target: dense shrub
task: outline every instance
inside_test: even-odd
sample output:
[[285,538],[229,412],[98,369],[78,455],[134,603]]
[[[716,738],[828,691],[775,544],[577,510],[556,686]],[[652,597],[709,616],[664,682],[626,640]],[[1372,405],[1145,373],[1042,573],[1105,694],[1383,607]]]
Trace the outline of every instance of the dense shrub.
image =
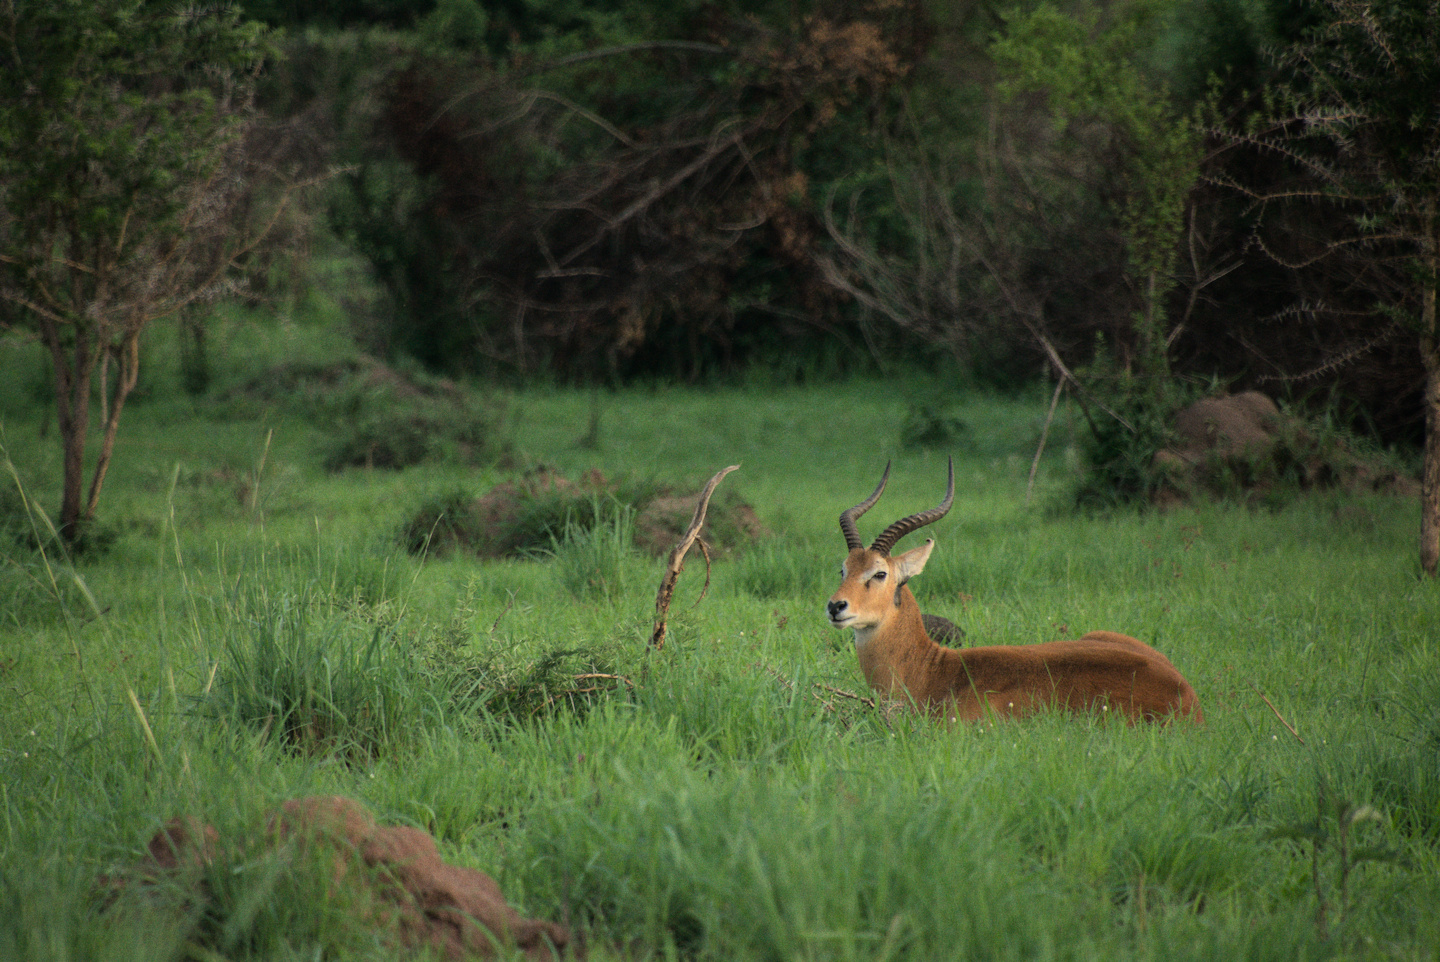
[[414,369],[392,367],[365,356],[322,364],[295,363],[279,365],[232,391],[231,401],[274,403],[311,418],[322,418],[333,425],[321,460],[327,470],[336,471],[349,467],[399,469],[425,462],[492,463],[506,459],[511,447],[503,428],[503,412],[460,386]]
[[950,414],[941,407],[925,403],[915,403],[908,408],[901,427],[900,440],[903,447],[912,449],[919,448],[956,449],[969,447],[973,445],[970,427],[963,419]]

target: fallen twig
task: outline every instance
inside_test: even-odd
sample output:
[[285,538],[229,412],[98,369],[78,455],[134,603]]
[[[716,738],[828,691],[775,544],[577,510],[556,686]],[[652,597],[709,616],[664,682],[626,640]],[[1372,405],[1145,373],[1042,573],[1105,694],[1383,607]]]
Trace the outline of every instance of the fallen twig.
[[875,699],[871,697],[857,695],[851,692],[816,682],[814,687],[823,689],[836,695],[858,701],[873,709],[877,707]]
[[1258,687],[1253,687],[1256,692],[1275,715],[1282,724],[1295,738],[1300,744],[1305,745],[1304,739],[1300,736],[1295,728],[1285,719],[1268,698]]
[[[529,712],[532,717],[562,699],[582,695],[614,690],[613,688],[599,685],[593,685],[586,687],[578,687],[555,693]],[[573,676],[575,682],[590,680],[609,680],[621,682],[628,688],[634,689],[633,683],[627,678],[618,674],[598,673],[586,673]]]

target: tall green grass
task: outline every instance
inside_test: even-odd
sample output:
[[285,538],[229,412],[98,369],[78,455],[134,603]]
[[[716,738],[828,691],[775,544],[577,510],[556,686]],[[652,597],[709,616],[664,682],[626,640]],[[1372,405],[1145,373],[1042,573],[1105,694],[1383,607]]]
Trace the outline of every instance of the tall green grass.
[[[491,872],[520,909],[582,929],[594,958],[1236,960],[1433,957],[1440,944],[1437,757],[1440,596],[1416,574],[1413,502],[1320,495],[1269,511],[1222,505],[1086,519],[1046,509],[1072,481],[1062,415],[1027,506],[1024,490],[1047,399],[957,395],[943,407],[970,427],[957,458],[957,498],[926,571],[912,582],[923,609],[955,620],[971,644],[1037,642],[1101,627],[1126,631],[1161,648],[1198,689],[1207,725],[1136,728],[1068,715],[954,729],[869,705],[849,637],[828,627],[821,613],[845,550],[835,518],[871,490],[887,458],[896,458],[890,488],[861,533],[939,500],[947,451],[901,446],[907,398],[876,382],[797,389],[626,391],[611,395],[593,447],[576,446],[589,423],[589,393],[548,388],[511,397],[517,460],[685,485],[738,461],[725,489],[753,504],[775,537],[717,557],[710,570],[693,554],[679,582],[664,650],[647,649],[660,564],[635,554],[619,514],[598,510],[555,532],[550,555],[493,561],[406,553],[393,536],[437,490],[480,494],[512,472],[447,462],[399,471],[324,472],[323,430],[303,418],[224,397],[246,372],[216,370],[211,397],[195,401],[158,391],[128,412],[104,507],[117,535],[109,553],[69,560],[8,540],[1,560],[0,733],[0,959],[382,959],[394,956],[323,877],[278,870],[258,852],[217,866],[209,903],[189,903],[178,886],[115,901],[104,881],[136,865],[150,836],[172,816],[201,817],[228,839],[247,839],[283,799],[330,792],[361,799],[380,818],[434,832],[447,859]],[[26,494],[49,506],[57,476],[38,401],[5,387],[6,445]],[[867,449],[835,442],[836,410]],[[259,505],[235,495],[239,478],[259,483]]]
[[330,600],[314,591],[273,593],[254,585],[228,599],[220,619],[214,676],[201,695],[206,708],[220,718],[258,729],[292,750],[327,755],[370,757],[404,743],[425,725],[438,723],[440,704],[409,649],[402,647],[395,626],[336,616],[325,610]]
[[560,531],[550,535],[550,545],[541,555],[555,567],[557,578],[571,594],[580,599],[615,599],[639,582],[642,574],[648,574],[653,566],[642,561],[634,545],[635,508],[614,498],[594,496],[590,499],[588,517],[577,517],[575,512],[567,513]]

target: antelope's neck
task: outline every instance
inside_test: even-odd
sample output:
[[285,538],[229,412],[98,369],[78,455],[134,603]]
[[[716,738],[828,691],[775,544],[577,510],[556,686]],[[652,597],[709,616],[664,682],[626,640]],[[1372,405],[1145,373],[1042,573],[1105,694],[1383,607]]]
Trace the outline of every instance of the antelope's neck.
[[862,671],[872,689],[880,693],[898,695],[905,691],[917,698],[923,698],[926,690],[926,669],[929,661],[938,656],[940,646],[931,639],[925,629],[917,602],[908,587],[901,587],[900,604],[889,618],[873,628],[855,631],[856,654]]

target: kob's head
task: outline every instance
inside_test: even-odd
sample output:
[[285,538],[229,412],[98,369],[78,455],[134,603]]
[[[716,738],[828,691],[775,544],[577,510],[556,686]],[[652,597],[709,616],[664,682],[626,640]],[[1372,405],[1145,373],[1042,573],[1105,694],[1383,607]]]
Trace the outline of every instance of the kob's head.
[[862,544],[855,521],[878,502],[888,480],[890,467],[888,463],[877,488],[868,498],[840,514],[840,526],[849,550],[841,570],[841,584],[826,604],[826,614],[833,627],[869,631],[881,626],[899,606],[906,583],[922,571],[934,546],[932,540],[892,558],[890,552],[899,539],[944,517],[954,502],[953,457],[949,462],[946,495],[937,507],[905,517],[886,528],[868,548]]

